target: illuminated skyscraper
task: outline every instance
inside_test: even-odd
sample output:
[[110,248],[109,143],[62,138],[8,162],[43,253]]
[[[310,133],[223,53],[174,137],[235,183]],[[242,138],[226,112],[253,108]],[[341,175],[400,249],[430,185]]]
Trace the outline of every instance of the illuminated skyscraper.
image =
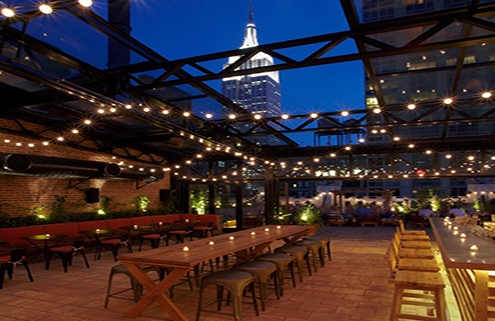
[[[222,94],[252,114],[260,114],[264,117],[274,117],[279,115],[281,110],[281,92],[278,71],[272,71],[242,76],[230,77],[222,79]],[[246,26],[244,40],[240,49],[254,47],[258,46],[257,32],[256,27],[253,21],[252,7],[250,5],[249,17],[249,21]],[[273,58],[266,53],[260,52],[255,55],[236,69],[238,70],[270,66],[274,64]],[[229,58],[227,63],[223,66],[226,68],[233,63],[238,60],[239,56],[235,56]]]

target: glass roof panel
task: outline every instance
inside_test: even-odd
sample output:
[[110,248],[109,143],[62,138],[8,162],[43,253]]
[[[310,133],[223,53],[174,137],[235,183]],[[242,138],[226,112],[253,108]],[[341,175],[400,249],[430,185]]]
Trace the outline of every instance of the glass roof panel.
[[[26,34],[61,50],[76,58],[100,69],[106,69],[107,65],[108,37],[104,34],[76,17],[65,10],[54,10],[52,14],[47,15],[39,14],[36,8],[37,4],[32,1],[16,1],[15,6],[17,14],[24,14],[31,19],[27,23]],[[133,63],[145,61],[143,57],[136,53],[131,51],[129,60]],[[18,22],[11,26],[22,31],[23,24]],[[102,8],[101,4],[91,8],[92,11],[102,11],[97,8]]]
[[[495,76],[495,72],[492,68],[480,67],[468,68],[464,67],[462,71],[457,92],[459,96],[475,95],[479,97],[482,92],[495,90],[495,86],[494,82]],[[493,49],[490,53],[491,61],[495,60]],[[472,59],[473,56],[467,56],[465,60],[468,59]]]
[[[443,10],[454,9],[472,4],[472,0],[451,0],[447,1],[427,0],[389,0],[385,1],[369,0],[354,0],[354,4],[359,14],[360,20],[363,23],[374,22],[386,19],[397,18],[409,16],[426,13],[430,13]],[[485,0],[479,2],[486,3],[490,3],[494,0]]]
[[[29,22],[27,30],[27,34],[39,40],[47,43],[89,64],[99,68],[106,68],[106,55],[101,53],[107,51],[107,37],[90,26],[64,11],[57,11],[50,15],[44,15],[36,18]],[[98,47],[98,51],[94,50]]]

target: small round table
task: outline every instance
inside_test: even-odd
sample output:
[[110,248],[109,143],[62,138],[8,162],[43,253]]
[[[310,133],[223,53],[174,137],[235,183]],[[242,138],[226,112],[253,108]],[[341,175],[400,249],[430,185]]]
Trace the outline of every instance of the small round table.
[[[48,259],[49,243],[51,241],[53,242],[52,246],[56,246],[59,243],[65,238],[69,235],[57,234],[41,234],[39,235],[32,235],[23,237],[23,239],[27,240],[30,244],[34,245],[37,250],[37,254],[33,260],[40,256],[42,254],[44,254],[45,264],[47,270],[49,265]],[[43,241],[43,249],[40,248],[37,241]]]
[[[105,236],[110,237],[117,232],[117,231],[109,229],[92,229],[88,230],[82,230],[77,232],[81,234],[82,234],[87,238],[90,240],[90,245],[88,251],[89,251],[93,248],[97,248],[99,245],[100,240],[100,236]],[[98,259],[97,258],[97,252],[99,252],[95,250],[95,253],[94,260]]]

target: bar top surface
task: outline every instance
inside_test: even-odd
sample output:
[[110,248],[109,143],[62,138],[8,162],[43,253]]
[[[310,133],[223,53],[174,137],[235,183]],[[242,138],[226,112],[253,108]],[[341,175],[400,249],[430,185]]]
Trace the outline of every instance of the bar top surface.
[[[477,269],[480,270],[495,270],[495,241],[490,238],[477,235],[471,232],[467,225],[463,224],[457,224],[453,218],[449,220],[453,223],[449,225],[443,218],[431,218],[430,223],[443,258],[444,263],[447,268]],[[471,250],[474,245],[478,250]],[[464,232],[465,238],[461,237]]]

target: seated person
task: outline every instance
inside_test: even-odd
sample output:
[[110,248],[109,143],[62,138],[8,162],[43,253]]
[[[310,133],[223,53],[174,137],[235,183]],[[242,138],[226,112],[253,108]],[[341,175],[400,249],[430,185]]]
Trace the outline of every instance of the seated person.
[[473,215],[473,214],[477,213],[477,211],[475,207],[474,208],[473,204],[469,203],[467,204],[465,204],[463,208],[464,208],[465,213],[469,215]]
[[426,220],[427,220],[436,214],[432,209],[432,207],[431,205],[427,205],[425,208],[419,211],[418,215],[422,217]]
[[465,216],[466,214],[463,210],[454,206],[452,206],[448,212],[450,217],[453,218],[457,216]]
[[368,207],[365,207],[362,201],[359,201],[358,203],[358,207],[356,210],[356,212],[358,219],[361,219],[366,216],[366,217],[374,215],[373,211]]

